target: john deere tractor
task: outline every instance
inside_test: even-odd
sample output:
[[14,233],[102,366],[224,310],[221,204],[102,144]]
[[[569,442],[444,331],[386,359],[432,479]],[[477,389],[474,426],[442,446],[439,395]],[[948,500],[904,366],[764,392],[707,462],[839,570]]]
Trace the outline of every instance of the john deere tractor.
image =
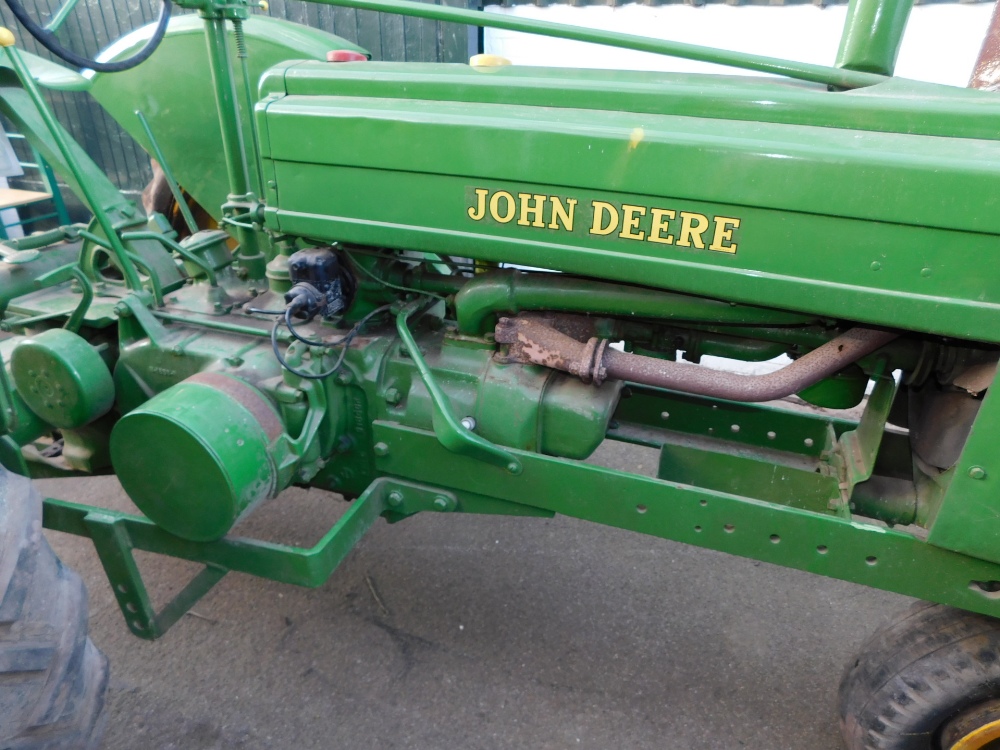
[[[1000,394],[993,389],[1000,349],[1000,100],[994,92],[909,81],[891,76],[912,0],[851,0],[836,65],[827,67],[405,0],[313,0],[317,2],[577,40],[716,63],[763,75],[706,75],[520,67],[488,55],[463,64],[373,63],[365,51],[325,32],[263,17],[249,0],[172,0],[193,13],[171,18],[171,0],[163,0],[158,21],[123,38],[93,60],[68,51],[55,32],[73,2],[44,25],[16,0],[5,1],[22,26],[67,66],[21,52],[11,31],[1,31],[0,109],[90,210],[91,220],[0,243],[0,747],[98,748],[108,665],[86,636],[86,594],[78,577],[54,559],[41,527],[92,539],[130,631],[155,640],[230,570],[299,586],[320,586],[379,518],[395,523],[421,512],[574,517],[901,593],[925,601],[873,636],[843,677],[839,709],[844,741],[850,750],[984,750],[1000,740],[1000,514]],[[44,89],[87,91],[157,160],[159,197],[150,211],[122,194],[69,136],[48,106]],[[292,485],[334,491],[350,506],[311,549],[233,535],[233,525]],[[115,474],[141,516],[37,495],[30,477]],[[134,549],[181,558],[203,566],[176,598],[157,612],[133,558]],[[585,460],[607,440],[659,449],[656,477],[605,468]],[[702,363],[703,356],[757,363],[785,355],[783,368],[760,376]],[[983,71],[998,69],[987,49]]]

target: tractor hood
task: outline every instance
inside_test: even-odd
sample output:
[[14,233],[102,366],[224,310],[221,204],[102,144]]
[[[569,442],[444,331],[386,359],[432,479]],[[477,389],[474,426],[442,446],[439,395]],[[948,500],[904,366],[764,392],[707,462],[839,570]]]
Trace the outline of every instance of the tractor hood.
[[[938,317],[961,300],[989,308],[1000,300],[1000,282],[969,270],[998,265],[1000,222],[1000,142],[996,141],[1000,102],[996,95],[900,80],[849,92],[774,79],[506,67],[476,68],[460,65],[302,62],[273,68],[262,78],[258,111],[271,228],[321,239],[433,251],[577,272],[602,276],[710,295],[760,301],[760,285],[773,285],[777,296],[792,278],[813,285],[817,311],[840,306],[845,317],[899,325],[915,312],[902,302],[924,298],[914,288],[926,287],[926,312]],[[933,324],[943,331],[969,328],[957,313],[953,322]],[[864,296],[866,286],[882,288],[882,301]],[[885,304],[885,292],[898,293],[899,304]]]

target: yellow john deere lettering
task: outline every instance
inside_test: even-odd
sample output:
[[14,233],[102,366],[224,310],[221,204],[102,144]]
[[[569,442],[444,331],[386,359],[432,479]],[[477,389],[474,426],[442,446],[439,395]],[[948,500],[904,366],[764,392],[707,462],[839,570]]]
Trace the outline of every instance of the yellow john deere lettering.
[[734,234],[740,227],[742,219],[720,215],[714,216],[678,209],[594,200],[584,205],[589,213],[586,221],[577,223],[577,206],[581,205],[578,199],[564,196],[474,188],[466,213],[473,222],[488,220],[506,225],[515,219],[518,226],[572,232],[575,226],[585,227],[588,234],[595,236],[616,236],[622,239],[663,244],[735,254],[739,248]]

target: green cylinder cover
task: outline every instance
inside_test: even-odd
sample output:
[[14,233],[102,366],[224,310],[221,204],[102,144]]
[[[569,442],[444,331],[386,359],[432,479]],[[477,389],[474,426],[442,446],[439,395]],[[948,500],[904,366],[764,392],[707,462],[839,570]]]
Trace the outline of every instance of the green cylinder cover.
[[196,541],[210,541],[223,537],[241,515],[260,501],[277,494],[277,472],[268,446],[284,431],[278,414],[260,391],[239,379],[216,373],[200,373],[168,389],[120,419],[112,432],[110,448],[113,467],[129,497],[151,520],[177,536]]
[[73,429],[87,424],[108,412],[114,404],[115,388],[111,373],[98,352],[83,337],[63,329],[51,329],[24,340],[14,348],[11,357],[11,373],[16,389],[32,412],[47,423],[61,429]]

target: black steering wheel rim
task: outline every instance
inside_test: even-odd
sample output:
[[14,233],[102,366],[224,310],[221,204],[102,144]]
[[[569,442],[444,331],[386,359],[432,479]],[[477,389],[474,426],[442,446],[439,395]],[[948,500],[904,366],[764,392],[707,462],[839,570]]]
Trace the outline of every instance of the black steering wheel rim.
[[155,50],[163,39],[172,10],[172,0],[162,0],[156,27],[152,36],[138,52],[125,60],[110,62],[100,62],[81,56],[62,46],[56,38],[55,33],[46,29],[31,18],[19,0],[5,0],[12,13],[31,35],[43,46],[59,58],[77,67],[104,73],[120,72],[133,68],[146,60]]

